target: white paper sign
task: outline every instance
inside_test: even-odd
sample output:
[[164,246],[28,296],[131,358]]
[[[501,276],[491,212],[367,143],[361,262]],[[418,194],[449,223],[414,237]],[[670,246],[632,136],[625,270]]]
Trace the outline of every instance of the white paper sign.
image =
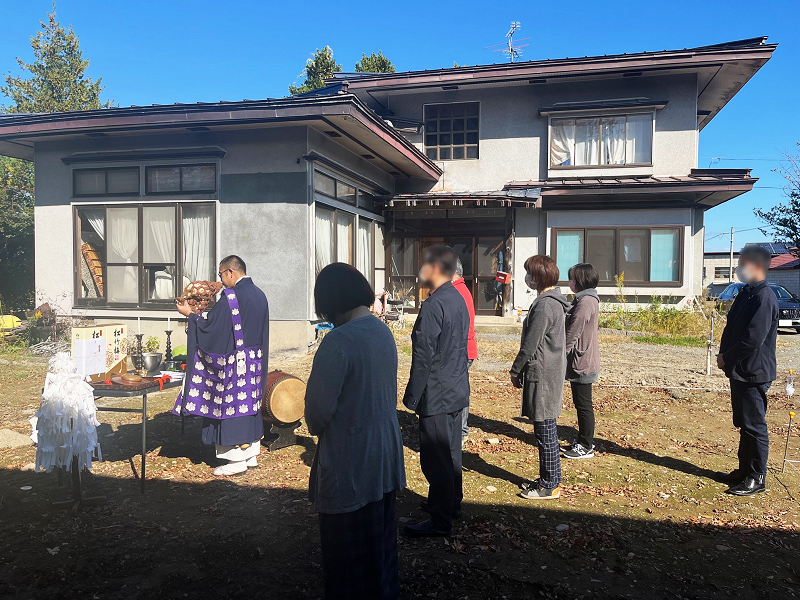
[[106,372],[106,339],[102,337],[81,340],[74,340],[74,360],[77,368],[77,372],[83,376],[95,375]]

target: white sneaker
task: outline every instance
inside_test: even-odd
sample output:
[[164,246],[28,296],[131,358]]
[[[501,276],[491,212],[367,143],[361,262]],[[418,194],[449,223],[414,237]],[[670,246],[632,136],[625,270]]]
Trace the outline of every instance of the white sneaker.
[[249,468],[258,468],[257,457],[255,456],[249,458],[246,462],[246,467]]
[[246,461],[239,461],[235,462],[230,462],[215,469],[213,473],[216,476],[230,476],[241,475],[247,471],[247,465]]

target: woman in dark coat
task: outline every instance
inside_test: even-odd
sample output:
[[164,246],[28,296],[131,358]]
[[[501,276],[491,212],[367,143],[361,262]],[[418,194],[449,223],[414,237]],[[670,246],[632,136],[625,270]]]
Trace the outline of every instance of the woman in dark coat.
[[538,255],[525,260],[526,284],[538,293],[524,321],[520,349],[510,371],[511,380],[514,386],[523,390],[522,399],[522,415],[533,421],[540,462],[539,478],[523,486],[522,497],[528,499],[557,499],[560,495],[561,471],[556,420],[561,412],[563,397],[564,375],[566,368],[564,315],[570,303],[555,286],[559,278],[559,271],[555,261],[546,256]]
[[374,301],[374,292],[365,278],[353,266],[334,262],[318,274],[314,292],[316,312],[336,327],[324,337],[315,356],[305,398],[305,417],[309,431],[319,439],[310,474],[309,495],[319,515],[322,561],[326,600],[393,600],[399,597],[397,534],[395,518],[395,493],[405,486],[403,447],[397,415],[397,355],[395,341],[387,326],[369,311]]
[[579,263],[570,268],[569,275],[570,289],[575,295],[566,320],[566,342],[567,364],[566,380],[570,382],[573,400],[577,413],[579,435],[569,448],[564,450],[563,457],[570,459],[586,459],[594,457],[594,443],[595,418],[592,401],[592,385],[598,378],[600,364],[598,334],[599,308],[599,297],[596,290],[599,277],[594,267],[587,263]]

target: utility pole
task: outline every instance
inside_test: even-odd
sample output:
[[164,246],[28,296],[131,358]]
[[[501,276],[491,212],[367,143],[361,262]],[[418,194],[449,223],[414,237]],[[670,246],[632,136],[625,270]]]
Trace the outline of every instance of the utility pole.
[[734,279],[734,267],[733,263],[734,249],[734,227],[731,227],[730,240],[730,248],[729,271],[729,283],[732,283]]

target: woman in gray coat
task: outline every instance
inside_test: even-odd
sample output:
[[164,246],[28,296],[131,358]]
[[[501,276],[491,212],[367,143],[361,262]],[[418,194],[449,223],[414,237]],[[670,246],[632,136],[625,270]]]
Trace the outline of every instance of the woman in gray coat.
[[309,495],[319,515],[325,599],[395,600],[399,595],[397,535],[395,516],[395,493],[405,486],[403,447],[397,415],[397,354],[394,338],[385,324],[369,312],[375,294],[365,278],[354,267],[341,263],[334,263],[324,268],[317,277],[314,293],[316,312],[336,327],[324,337],[315,356],[305,398],[305,417],[309,432],[319,438],[310,474]]
[[537,255],[527,259],[525,263],[527,285],[539,293],[533,302],[523,325],[522,338],[519,352],[510,370],[511,381],[515,387],[522,389],[522,414],[534,422],[534,433],[539,451],[539,478],[523,486],[521,496],[527,499],[557,499],[560,495],[561,471],[556,420],[562,409],[564,378],[566,367],[564,315],[569,305],[568,301],[555,286],[559,279],[559,270],[555,262],[549,256]]
[[579,435],[569,448],[564,450],[563,457],[570,459],[586,459],[594,457],[594,443],[595,418],[592,402],[592,385],[598,378],[600,365],[598,336],[599,298],[596,289],[599,277],[594,267],[587,263],[579,263],[569,269],[569,286],[575,297],[566,319],[566,342],[567,364],[566,379],[570,382],[573,400],[577,413]]

